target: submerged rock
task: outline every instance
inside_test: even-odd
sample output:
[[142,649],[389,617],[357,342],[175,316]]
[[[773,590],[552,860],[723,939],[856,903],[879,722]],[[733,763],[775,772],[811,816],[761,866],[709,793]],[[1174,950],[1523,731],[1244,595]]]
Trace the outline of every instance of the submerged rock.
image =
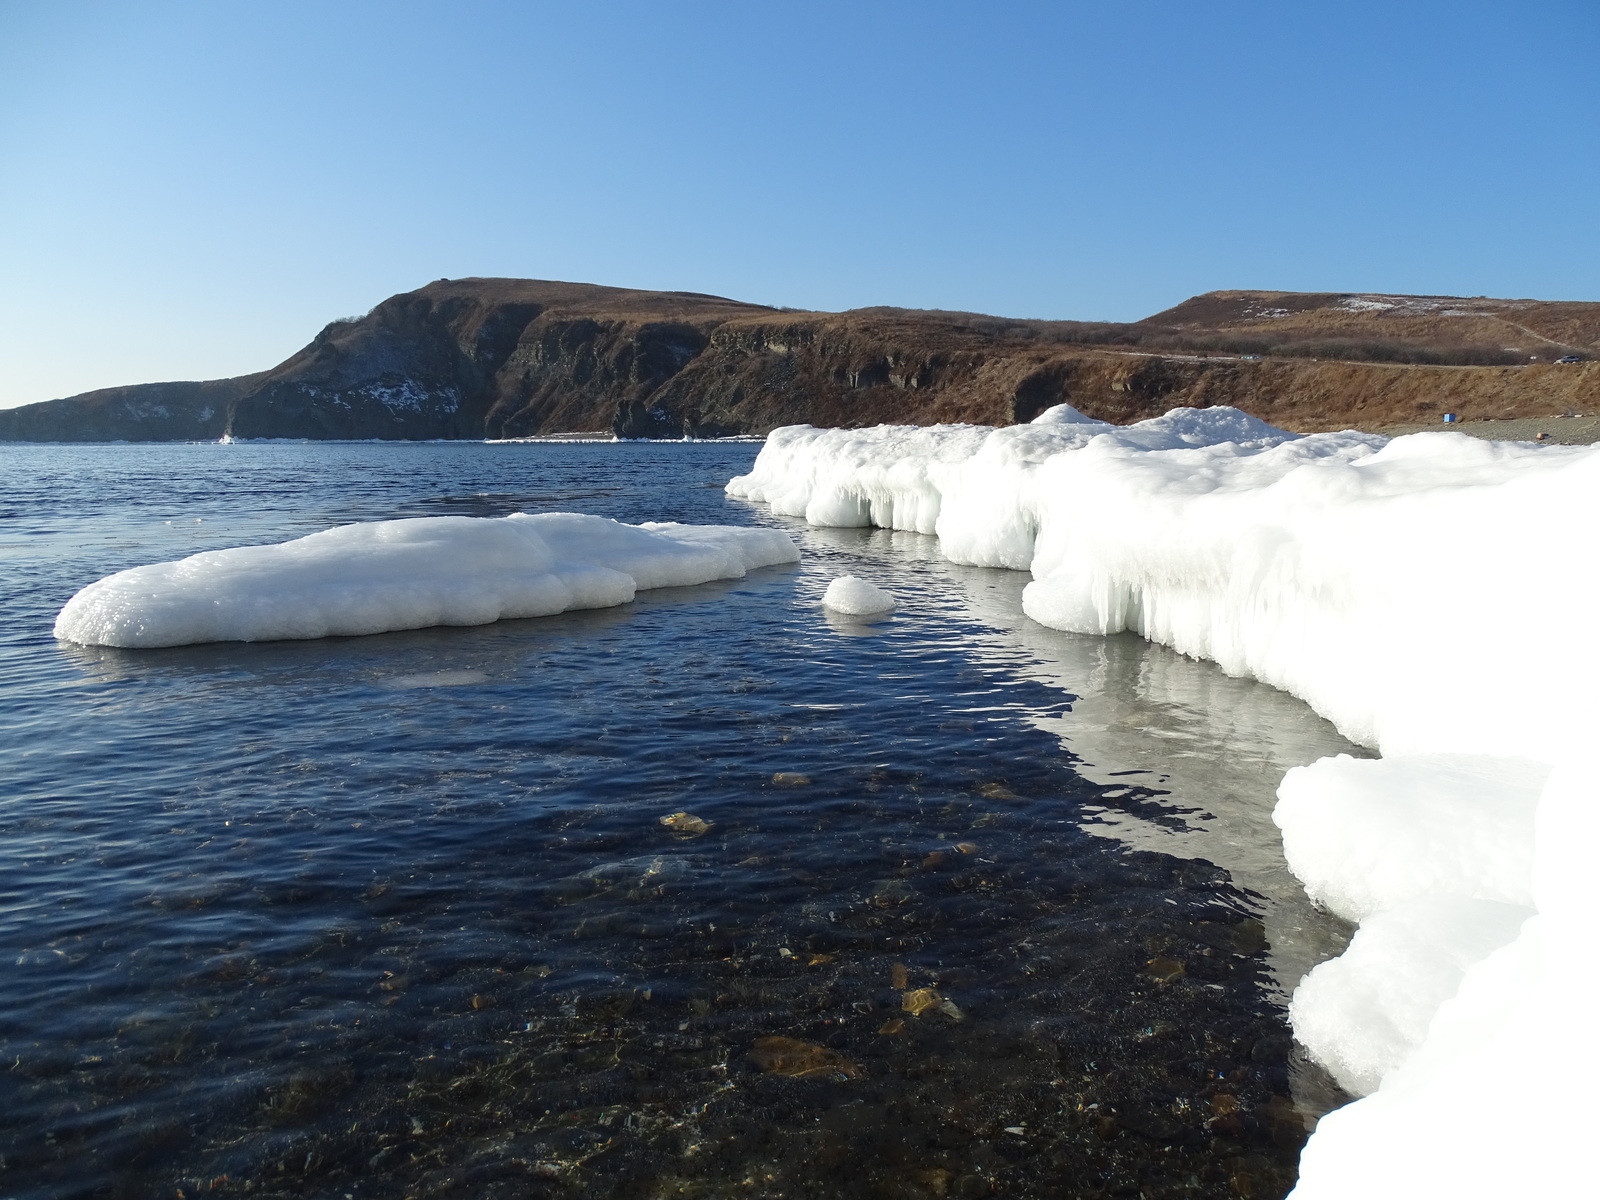
[[1151,978],[1162,984],[1173,982],[1184,975],[1186,968],[1182,963],[1174,959],[1165,957],[1158,957],[1150,960],[1145,969],[1145,973]]
[[826,1047],[783,1036],[759,1037],[746,1057],[764,1073],[800,1078],[842,1076],[848,1079],[857,1077],[860,1073],[859,1066],[839,1053]]
[[685,811],[681,811],[659,818],[659,823],[673,832],[685,837],[698,837],[712,829],[712,823]]

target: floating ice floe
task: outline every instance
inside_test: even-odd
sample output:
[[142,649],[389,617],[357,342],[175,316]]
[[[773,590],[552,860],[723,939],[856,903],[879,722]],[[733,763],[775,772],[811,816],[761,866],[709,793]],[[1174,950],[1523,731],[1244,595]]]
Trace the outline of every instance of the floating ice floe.
[[826,608],[848,616],[867,616],[891,613],[898,605],[892,594],[861,578],[851,575],[834,578],[825,591],[823,603]]
[[1090,421],[1063,406],[1024,426],[777,430],[731,492],[823,525],[880,525],[938,534],[944,555],[958,562],[1032,570],[1023,608],[1043,625],[1095,635],[1131,631],[1299,695],[1349,737],[1383,752],[1382,761],[1326,760],[1288,775],[1277,814],[1289,863],[1319,901],[1362,924],[1346,954],[1311,973],[1292,1003],[1297,1034],[1350,1089],[1372,1094],[1324,1118],[1303,1156],[1298,1198],[1579,1195],[1590,1172],[1583,1155],[1598,1110],[1589,1085],[1600,1063],[1589,1029],[1600,960],[1590,949],[1600,913],[1593,858],[1600,849],[1600,786],[1588,765],[1600,725],[1600,640],[1589,635],[1600,586],[1600,448],[1493,443],[1445,432],[1388,439],[1353,432],[1292,436],[1231,409],[1183,410],[1123,428]]
[[640,590],[737,578],[756,567],[799,560],[798,550],[786,533],[771,529],[649,523],[635,526],[585,514],[518,514],[502,518],[433,517],[347,525],[279,544],[204,552],[185,559],[125,570],[90,585],[68,600],[54,624],[56,637],[88,645],[146,648],[221,641],[256,641],[368,634],[443,625],[466,626],[624,604]]

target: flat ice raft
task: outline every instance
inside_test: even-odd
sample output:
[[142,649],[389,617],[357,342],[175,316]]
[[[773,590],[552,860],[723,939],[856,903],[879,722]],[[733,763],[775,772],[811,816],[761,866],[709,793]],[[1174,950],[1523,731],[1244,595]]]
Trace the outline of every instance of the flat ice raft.
[[649,523],[635,526],[585,514],[516,514],[503,518],[435,517],[347,525],[279,544],[218,550],[120,572],[83,588],[64,606],[55,623],[55,637],[83,644],[146,649],[218,641],[257,641],[359,635],[444,625],[468,626],[628,603],[637,591],[742,577],[749,569],[799,560],[798,550],[786,533],[772,529]]

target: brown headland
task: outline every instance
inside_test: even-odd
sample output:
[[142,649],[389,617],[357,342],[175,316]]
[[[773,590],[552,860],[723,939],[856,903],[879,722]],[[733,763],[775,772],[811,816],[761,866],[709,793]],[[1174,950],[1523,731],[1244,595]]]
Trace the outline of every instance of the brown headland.
[[1600,303],[1344,293],[1225,291],[1203,294],[1136,323],[1107,323],[1014,319],[959,312],[872,308],[836,313],[792,311],[706,295],[520,279],[443,279],[384,301],[362,317],[333,322],[290,359],[262,373],[220,381],[141,384],[0,411],[0,440],[75,441],[246,438],[504,439],[590,431],[628,438],[762,434],[783,424],[851,425],[961,421],[998,425],[1024,421],[1063,401],[1100,419],[1126,423],[1182,406],[1232,405],[1292,431],[1431,427],[1453,412],[1476,433],[1489,421],[1553,419],[1600,409]]

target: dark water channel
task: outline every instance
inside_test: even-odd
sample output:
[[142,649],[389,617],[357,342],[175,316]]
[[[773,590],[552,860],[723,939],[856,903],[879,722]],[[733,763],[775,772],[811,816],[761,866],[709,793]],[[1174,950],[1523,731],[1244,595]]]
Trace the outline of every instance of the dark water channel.
[[[0,650],[0,1195],[11,1197],[1279,1197],[1289,1188],[1307,1125],[1305,1071],[1293,1062],[1271,942],[1338,940],[1215,862],[1103,836],[1118,820],[1181,833],[1214,776],[1162,766],[1156,707],[1134,682],[1072,686],[1014,620],[1015,577],[942,565],[927,538],[792,528],[806,559],[731,583],[645,594],[626,608],[490,626],[308,642],[123,652],[57,646],[49,621],[74,589],[111,570],[218,546],[276,540],[352,519],[551,510],[721,523],[778,522],[721,494],[757,448],[729,445],[0,447],[0,556],[6,617]],[[1267,706],[1263,780],[1294,756],[1344,747],[1293,701],[1228,680]],[[853,570],[899,594],[898,615],[870,626],[829,621],[817,604],[828,578]],[[1126,771],[1073,753],[1073,712],[1122,704],[1147,716],[1084,727],[1085,742],[1140,761]]]

